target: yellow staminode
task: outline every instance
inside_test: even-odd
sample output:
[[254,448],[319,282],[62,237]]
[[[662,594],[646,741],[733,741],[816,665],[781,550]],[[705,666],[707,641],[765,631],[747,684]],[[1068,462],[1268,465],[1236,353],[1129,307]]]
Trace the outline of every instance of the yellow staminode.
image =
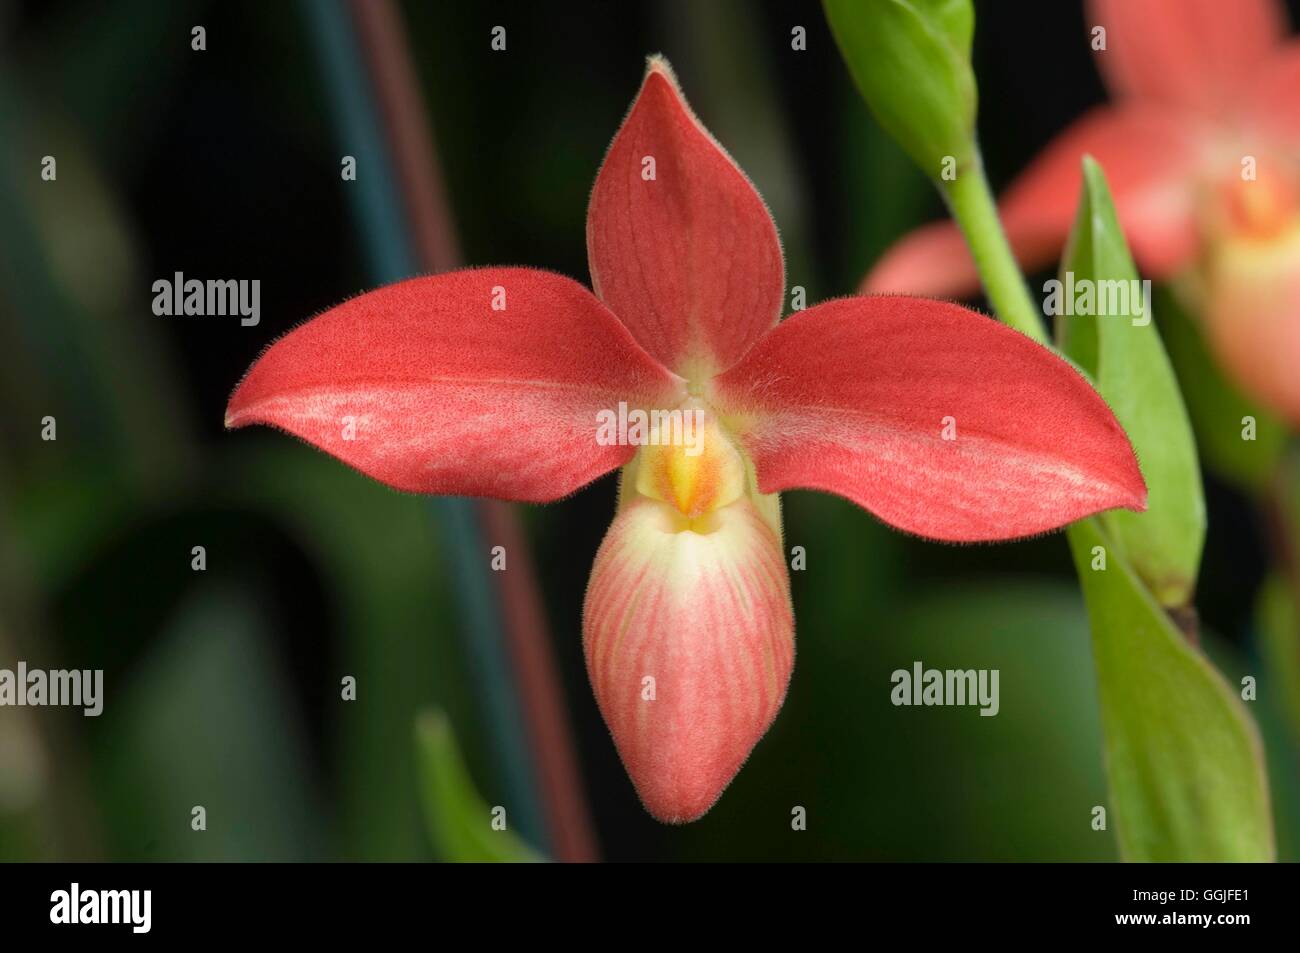
[[684,412],[688,425],[681,434],[668,434],[658,429],[652,431],[650,444],[641,448],[635,488],[643,495],[672,505],[689,519],[694,519],[735,501],[744,493],[746,474],[744,463],[737,449],[712,416],[701,409],[688,407]]

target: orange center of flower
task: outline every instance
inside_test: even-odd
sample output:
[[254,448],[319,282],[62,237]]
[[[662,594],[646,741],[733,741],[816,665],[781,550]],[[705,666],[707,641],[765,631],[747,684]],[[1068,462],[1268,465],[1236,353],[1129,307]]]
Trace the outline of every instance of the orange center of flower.
[[672,505],[686,518],[694,520],[733,502],[745,494],[746,468],[740,453],[716,420],[698,401],[688,400],[681,408],[663,416],[656,426],[652,426],[648,444],[640,449],[634,488],[643,495]]
[[1274,239],[1289,227],[1300,209],[1300,194],[1290,169],[1260,168],[1257,179],[1245,180],[1235,177],[1222,183],[1217,190],[1219,215],[1223,228],[1231,237],[1260,240]]

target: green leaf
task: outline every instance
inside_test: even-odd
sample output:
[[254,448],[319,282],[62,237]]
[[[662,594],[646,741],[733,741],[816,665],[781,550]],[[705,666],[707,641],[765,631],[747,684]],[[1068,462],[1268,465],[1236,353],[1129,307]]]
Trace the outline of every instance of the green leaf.
[[[1148,592],[1095,519],[1073,524],[1068,534],[1089,614],[1099,687],[1113,821],[1123,858],[1135,861],[1268,861],[1276,855],[1261,744],[1255,727],[1235,693],[1196,647],[1192,646]],[[1101,552],[1105,557],[1105,569],[1095,569]]]
[[939,179],[945,157],[952,156],[960,169],[975,157],[974,133],[978,91],[969,58],[975,17],[969,0],[824,0],[825,13],[841,52],[863,96],[883,128],[898,141],[931,178]]
[[497,830],[493,828],[494,815],[474,786],[446,716],[441,711],[430,711],[417,716],[415,728],[421,799],[431,840],[443,859],[464,862],[537,862],[543,859],[509,829]]
[[[1060,299],[1062,310],[1095,311],[1097,316],[1060,316],[1058,335],[1065,353],[1093,375],[1099,390],[1126,431],[1136,451],[1149,491],[1147,512],[1115,510],[1100,517],[1113,542],[1164,606],[1182,606],[1191,601],[1205,537],[1206,516],[1195,442],[1176,379],[1152,318],[1151,296],[1137,280],[1137,272],[1121,231],[1103,172],[1094,159],[1084,157],[1084,192],[1062,264]],[[1082,297],[1091,290],[1091,305]]]

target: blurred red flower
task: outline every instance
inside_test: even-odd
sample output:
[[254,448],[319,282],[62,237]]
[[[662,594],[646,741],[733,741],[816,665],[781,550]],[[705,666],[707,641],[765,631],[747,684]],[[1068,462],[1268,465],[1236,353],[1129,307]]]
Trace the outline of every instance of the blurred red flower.
[[[1007,189],[999,204],[1008,239],[1023,266],[1031,272],[1055,263],[1072,224],[1081,185],[1080,158],[1091,153],[1105,168],[1123,227],[1139,267],[1155,280],[1178,277],[1203,316],[1214,350],[1242,387],[1296,422],[1300,422],[1300,212],[1300,42],[1285,42],[1284,12],[1277,0],[1090,0],[1088,21],[1098,66],[1112,94],[1112,104],[1096,108],[1063,131]],[[862,290],[962,297],[978,289],[978,276],[957,228],[947,221],[918,229],[891,248],[866,278]]]

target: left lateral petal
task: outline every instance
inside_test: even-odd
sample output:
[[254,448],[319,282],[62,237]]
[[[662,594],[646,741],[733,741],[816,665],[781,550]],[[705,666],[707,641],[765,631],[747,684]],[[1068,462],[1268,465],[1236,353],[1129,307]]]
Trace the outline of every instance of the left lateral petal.
[[636,448],[597,441],[599,412],[616,412],[621,400],[633,407],[676,407],[683,383],[646,354],[613,315],[582,286],[564,276],[524,267],[467,270],[407,280],[358,296],[297,327],[270,347],[251,368],[228,402],[227,427],[267,423],[294,434],[371,477],[400,490],[542,502],[562,497],[628,461]]
[[670,505],[640,496],[620,509],[597,555],[584,605],[583,624],[585,660],[598,705],[638,794],[648,811],[662,822],[681,823],[699,818],[713,805],[771,723],[784,699],[794,660],[793,621],[788,579],[778,534],[747,497],[711,513],[687,529],[687,520]]
[[1128,438],[1103,400],[1075,369],[1047,349],[999,323],[951,303],[899,296],[844,298],[795,314],[770,333],[741,363],[715,380],[715,407],[752,455],[762,493],[804,487],[843,495],[893,526],[930,538],[951,541],[1004,540],[1045,532],[1107,508],[1145,508],[1146,489]]
[[639,95],[614,140],[598,174],[588,210],[587,241],[593,288],[651,354],[684,377],[702,378],[733,364],[780,317],[784,280],[783,258],[775,226],[761,198],[746,177],[690,110],[666,61],[652,58]]

